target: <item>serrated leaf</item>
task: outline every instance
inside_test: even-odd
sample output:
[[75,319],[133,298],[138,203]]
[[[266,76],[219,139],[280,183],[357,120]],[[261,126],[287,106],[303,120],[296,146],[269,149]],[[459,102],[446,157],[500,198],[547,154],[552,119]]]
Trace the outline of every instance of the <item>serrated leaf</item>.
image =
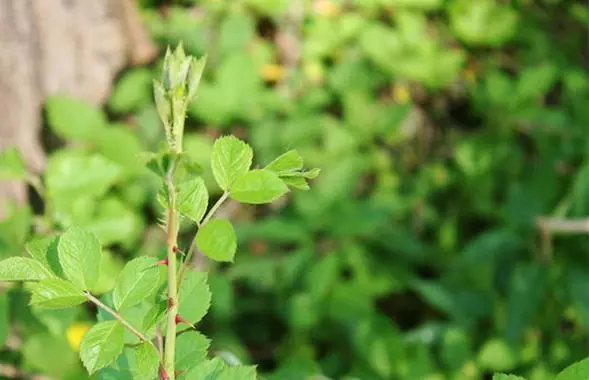
[[185,379],[194,380],[217,380],[223,370],[228,366],[221,358],[217,357],[210,360],[206,360],[199,364],[186,374]]
[[493,380],[527,380],[523,377],[517,376],[515,375],[498,373],[493,375]]
[[85,334],[80,346],[80,357],[89,374],[92,374],[98,370],[105,367],[111,363],[122,353],[124,345],[124,327],[117,321],[101,322],[95,325]]
[[178,336],[176,342],[176,369],[180,371],[189,371],[196,366],[205,360],[207,356],[210,340],[197,331],[189,331]]
[[253,152],[251,147],[244,142],[233,136],[225,136],[215,140],[211,157],[211,165],[214,177],[221,189],[228,191],[232,188],[233,183],[242,176],[247,173],[252,163],[253,157]]
[[156,259],[152,257],[143,256],[135,259],[127,263],[119,275],[113,291],[113,300],[116,310],[120,310],[134,306],[154,293],[160,285],[160,272],[156,263]]
[[232,262],[237,248],[237,238],[233,226],[228,220],[222,219],[213,219],[198,230],[196,237],[196,246],[208,257],[216,261]]
[[65,139],[86,140],[91,141],[97,134],[107,123],[104,115],[99,108],[84,101],[65,95],[55,95],[47,98],[46,105],[48,123],[52,131],[60,137]]
[[83,292],[70,282],[59,278],[49,278],[41,281],[33,288],[32,292],[31,305],[46,309],[55,309],[66,308],[78,305],[85,302],[86,298]]
[[143,377],[148,378],[155,378],[158,372],[160,361],[158,352],[154,346],[154,345],[148,342],[145,342],[134,348],[135,360],[135,370],[137,374]]
[[586,358],[571,365],[566,368],[559,373],[554,380],[584,380],[589,378],[589,358]]
[[208,193],[203,179],[200,177],[183,183],[178,186],[178,210],[184,215],[197,223],[201,221],[208,207]]
[[99,275],[101,255],[101,248],[100,243],[95,235],[77,227],[72,227],[62,234],[59,240],[58,247],[59,260],[65,276],[81,289],[88,290],[92,288],[98,279]]
[[187,271],[186,273],[180,289],[179,300],[180,304],[179,313],[182,317],[194,325],[201,320],[205,315],[210,305],[211,295],[207,282],[207,273],[192,271]]
[[277,174],[271,171],[263,169],[257,169],[248,172],[235,181],[230,193],[231,198],[243,203],[254,204],[260,204],[272,202],[288,192],[288,188],[284,182],[279,178]]
[[10,258],[0,261],[0,281],[39,281],[48,278],[54,277],[52,273],[41,263],[33,259],[22,257],[10,257]]
[[265,167],[266,170],[272,171],[280,175],[282,173],[294,171],[302,169],[304,164],[303,159],[299,152],[295,150],[291,150],[278,157]]
[[214,380],[256,380],[257,377],[255,367],[251,366],[238,365],[236,366],[232,366],[228,367],[221,371],[221,372]]
[[13,180],[18,179],[23,179],[26,174],[26,166],[21,154],[17,147],[8,147],[0,152],[0,180],[5,180],[9,179]]

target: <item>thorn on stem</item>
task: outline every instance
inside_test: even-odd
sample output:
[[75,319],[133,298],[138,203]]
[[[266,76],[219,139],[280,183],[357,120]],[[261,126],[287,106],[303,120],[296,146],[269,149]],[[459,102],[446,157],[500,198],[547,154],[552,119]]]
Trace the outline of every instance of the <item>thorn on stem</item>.
[[165,370],[163,366],[160,366],[160,380],[168,380],[169,378],[166,371]]
[[172,298],[168,298],[168,310],[170,310],[175,304],[174,299]]
[[181,316],[178,314],[176,314],[175,318],[176,324],[184,323],[189,325],[192,326],[192,324],[186,320]]
[[167,258],[166,258],[164,259],[163,259],[157,262],[156,264],[161,265],[168,265],[168,263],[169,263]]

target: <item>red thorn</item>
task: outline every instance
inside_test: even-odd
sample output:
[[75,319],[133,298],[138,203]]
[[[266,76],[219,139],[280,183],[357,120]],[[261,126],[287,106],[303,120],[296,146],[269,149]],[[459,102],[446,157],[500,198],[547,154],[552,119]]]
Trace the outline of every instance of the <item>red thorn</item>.
[[168,263],[169,263],[167,258],[166,258],[164,259],[163,259],[157,262],[156,264],[161,265],[168,265]]
[[168,380],[169,378],[166,371],[165,370],[163,366],[160,366],[160,380]]
[[174,306],[175,302],[174,304],[174,300],[173,298],[169,298],[168,301],[168,309],[170,309]]
[[175,318],[176,324],[184,323],[192,326],[192,324],[186,320],[178,314],[177,314]]
[[180,251],[179,249],[178,246],[174,245],[176,246],[173,246],[172,251],[175,253],[181,252]]

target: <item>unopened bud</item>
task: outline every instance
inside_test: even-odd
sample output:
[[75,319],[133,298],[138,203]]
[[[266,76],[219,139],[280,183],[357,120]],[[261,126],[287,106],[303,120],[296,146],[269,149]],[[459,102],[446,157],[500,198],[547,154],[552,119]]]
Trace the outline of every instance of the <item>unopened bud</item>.
[[198,59],[192,59],[188,76],[188,102],[190,102],[194,99],[199,86],[203,71],[206,64],[207,57],[206,55]]
[[157,111],[160,118],[165,127],[166,133],[168,140],[170,139],[170,131],[169,131],[171,120],[171,106],[166,94],[164,87],[161,83],[154,79],[153,83],[154,93],[154,97]]

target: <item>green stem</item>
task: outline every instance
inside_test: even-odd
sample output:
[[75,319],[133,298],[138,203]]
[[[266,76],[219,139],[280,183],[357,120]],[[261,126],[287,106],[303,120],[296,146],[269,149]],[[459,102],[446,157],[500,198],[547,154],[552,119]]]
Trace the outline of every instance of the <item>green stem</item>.
[[96,305],[104,310],[111,315],[116,319],[126,328],[143,342],[151,342],[150,340],[135,328],[119,314],[111,308],[103,303],[98,299],[88,292],[84,292],[87,299]]
[[[186,271],[190,266],[191,259],[194,254],[196,250],[196,234],[195,234],[185,259],[184,264],[181,268],[178,277],[178,286],[180,286],[182,282],[184,275]],[[198,227],[201,228],[208,223],[222,204],[226,201],[229,196],[229,192],[224,192],[222,195],[209,211],[202,221]]]
[[173,164],[167,176],[166,182],[167,182],[169,200],[167,214],[167,243],[168,273],[168,310],[167,327],[164,350],[164,368],[169,380],[175,380],[175,356],[176,334],[176,318],[179,307],[178,290],[176,276],[176,253],[178,229],[178,216],[176,210],[176,197],[175,188],[173,184],[173,174],[176,166]]

